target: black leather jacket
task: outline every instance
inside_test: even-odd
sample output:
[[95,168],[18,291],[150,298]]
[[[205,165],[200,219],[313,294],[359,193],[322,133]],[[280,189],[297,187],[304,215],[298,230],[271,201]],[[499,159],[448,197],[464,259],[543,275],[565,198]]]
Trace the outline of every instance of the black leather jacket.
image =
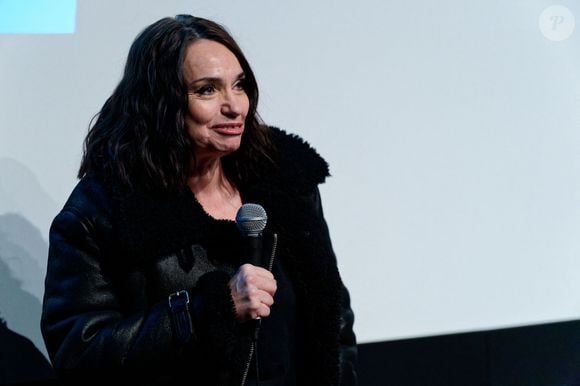
[[[154,193],[136,189],[128,191],[95,177],[85,177],[80,182],[51,226],[49,257],[41,329],[54,367],[65,381],[88,383],[106,381],[111,378],[137,384],[241,385],[248,364],[252,335],[247,325],[236,322],[228,282],[241,262],[236,257],[239,251],[215,237],[228,222],[208,222],[208,216],[188,189],[178,193]],[[265,255],[271,254],[276,236],[276,258],[283,259],[296,294],[297,306],[296,377],[299,385],[356,385],[356,342],[352,327],[353,317],[347,292],[340,278],[322,210],[317,185],[328,175],[327,164],[301,139],[273,128],[275,142],[280,151],[276,172],[265,172],[240,188],[244,201],[261,203],[269,214]],[[190,299],[186,309],[178,302],[186,296]]]

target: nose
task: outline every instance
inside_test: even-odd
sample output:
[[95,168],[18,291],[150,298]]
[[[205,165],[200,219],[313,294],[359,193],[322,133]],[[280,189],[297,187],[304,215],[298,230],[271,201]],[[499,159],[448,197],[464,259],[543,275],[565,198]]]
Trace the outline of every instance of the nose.
[[232,90],[227,90],[224,94],[221,110],[222,114],[223,114],[229,117],[236,117],[240,115],[244,112],[244,98],[248,97],[243,93],[236,92]]

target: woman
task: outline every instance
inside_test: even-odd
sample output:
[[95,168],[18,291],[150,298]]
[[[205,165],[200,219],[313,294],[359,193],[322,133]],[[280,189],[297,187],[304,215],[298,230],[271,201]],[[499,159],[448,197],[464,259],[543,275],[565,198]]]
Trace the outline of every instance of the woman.
[[[212,21],[185,15],[160,20],[145,29],[132,44],[122,81],[104,105],[88,135],[79,174],[80,182],[51,226],[49,258],[41,328],[53,364],[61,378],[75,383],[106,380],[113,376],[135,384],[264,385],[315,385],[356,384],[356,347],[348,295],[340,279],[323,214],[317,185],[328,176],[327,164],[309,145],[295,136],[262,124],[257,113],[258,89],[252,70],[231,35]],[[244,201],[262,204],[268,215],[262,254],[270,259],[269,270],[243,261],[244,240],[235,226],[235,215]],[[260,333],[257,341],[256,319],[260,319]]]

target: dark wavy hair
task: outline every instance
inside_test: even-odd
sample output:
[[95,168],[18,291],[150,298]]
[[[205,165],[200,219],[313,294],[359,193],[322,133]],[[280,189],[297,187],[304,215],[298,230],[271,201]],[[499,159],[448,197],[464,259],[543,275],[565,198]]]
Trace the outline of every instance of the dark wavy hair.
[[167,191],[175,191],[184,187],[191,169],[191,160],[196,158],[184,122],[187,109],[187,90],[182,71],[186,48],[192,43],[200,39],[212,40],[224,45],[236,56],[245,74],[245,90],[249,98],[249,109],[240,148],[235,152],[222,158],[225,174],[236,183],[254,172],[259,162],[271,162],[274,149],[269,138],[269,130],[257,114],[258,86],[252,70],[238,45],[225,28],[210,20],[188,15],[178,15],[173,18],[164,18],[150,25],[139,34],[131,46],[122,79],[93,120],[94,124],[90,129],[84,141],[84,151],[78,175],[80,179],[90,173],[102,174],[129,187],[136,185]]

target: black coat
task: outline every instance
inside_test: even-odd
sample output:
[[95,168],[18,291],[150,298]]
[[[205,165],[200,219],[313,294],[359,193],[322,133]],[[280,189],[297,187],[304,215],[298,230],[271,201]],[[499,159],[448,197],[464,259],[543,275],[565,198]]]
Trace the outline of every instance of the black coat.
[[[85,177],[80,181],[51,227],[48,267],[41,325],[44,338],[54,367],[61,376],[74,382],[102,381],[113,375],[132,383],[147,384],[240,385],[250,352],[251,336],[247,324],[236,322],[228,282],[241,262],[236,243],[225,243],[216,236],[222,233],[219,228],[232,225],[225,221],[212,221],[187,187],[181,193],[156,193],[135,189],[129,191],[95,177]],[[296,343],[297,377],[299,385],[318,385],[355,384],[356,343],[352,327],[353,317],[347,292],[340,278],[322,210],[317,186],[328,176],[328,165],[311,147],[299,138],[272,128],[273,141],[278,151],[275,168],[267,168],[239,187],[243,200],[261,204],[268,213],[265,249],[272,249],[272,239],[277,236],[276,257],[283,260],[296,295],[297,313]],[[185,289],[191,299],[185,321],[169,310],[168,295]],[[178,334],[178,327],[188,326],[189,321],[192,328]]]

